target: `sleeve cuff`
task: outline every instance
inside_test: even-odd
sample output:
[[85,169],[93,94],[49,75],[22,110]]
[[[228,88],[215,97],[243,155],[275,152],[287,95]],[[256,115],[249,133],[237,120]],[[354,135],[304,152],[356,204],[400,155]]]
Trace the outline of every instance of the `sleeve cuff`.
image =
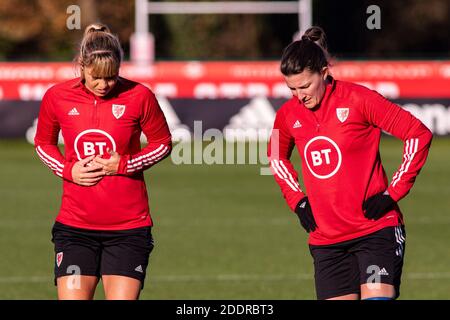
[[403,196],[395,191],[390,185],[387,190],[388,191],[391,198],[396,202],[397,202],[403,198],[404,196],[403,194]]
[[63,178],[69,181],[73,181],[72,173],[72,169],[75,163],[76,162],[66,162],[64,165],[63,174]]
[[129,155],[121,155],[118,169],[117,173],[121,175],[127,175],[127,166],[129,159],[130,161],[131,156]]
[[299,194],[295,194],[295,195],[288,203],[289,206],[294,213],[296,208],[296,207],[299,201],[305,197],[306,195],[302,192],[297,193]]

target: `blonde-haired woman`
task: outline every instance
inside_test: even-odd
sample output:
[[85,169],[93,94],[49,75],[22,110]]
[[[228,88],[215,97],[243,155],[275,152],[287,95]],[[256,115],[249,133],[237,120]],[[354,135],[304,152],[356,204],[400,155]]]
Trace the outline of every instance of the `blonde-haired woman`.
[[[80,68],[80,77],[53,86],[45,93],[40,110],[35,145],[38,156],[63,182],[62,203],[52,231],[55,248],[55,280],[59,299],[93,299],[98,280],[102,279],[106,299],[137,299],[143,286],[150,253],[154,247],[151,232],[152,223],[143,171],[167,157],[171,150],[171,136],[164,116],[153,93],[145,86],[118,76],[123,54],[118,38],[104,24],[92,24],[86,28],[80,47],[78,61]],[[65,149],[64,156],[57,145],[59,131],[64,137]],[[149,143],[141,150],[140,137],[143,131]]]

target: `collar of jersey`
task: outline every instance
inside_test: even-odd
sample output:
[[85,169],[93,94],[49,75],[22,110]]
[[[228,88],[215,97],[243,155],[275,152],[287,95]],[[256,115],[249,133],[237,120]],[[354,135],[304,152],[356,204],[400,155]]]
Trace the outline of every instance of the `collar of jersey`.
[[334,90],[336,85],[336,82],[334,78],[330,75],[327,78],[327,79],[329,82],[326,87],[326,90],[323,98],[321,102],[321,106],[325,101],[326,104],[326,101]]

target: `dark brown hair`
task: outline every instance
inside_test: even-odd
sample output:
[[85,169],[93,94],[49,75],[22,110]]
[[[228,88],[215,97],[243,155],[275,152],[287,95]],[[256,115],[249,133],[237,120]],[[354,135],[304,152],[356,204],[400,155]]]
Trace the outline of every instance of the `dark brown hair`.
[[305,32],[301,39],[293,42],[285,48],[282,55],[280,68],[283,75],[287,76],[302,73],[305,69],[313,72],[320,72],[325,67],[329,66],[329,55],[327,51],[326,37],[323,29],[317,26],[314,26],[305,31]]
[[[86,27],[83,38],[80,45],[79,53],[77,60],[81,68],[86,67],[93,67],[92,73],[97,77],[105,78],[114,76],[118,74],[121,62],[123,58],[123,52],[117,36],[113,35],[110,30],[106,25],[99,23],[95,23]],[[83,77],[83,72],[81,72],[81,77]]]

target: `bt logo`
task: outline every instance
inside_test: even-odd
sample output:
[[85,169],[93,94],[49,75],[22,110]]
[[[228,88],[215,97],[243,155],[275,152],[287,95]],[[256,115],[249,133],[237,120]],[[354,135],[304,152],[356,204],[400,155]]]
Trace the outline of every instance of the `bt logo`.
[[98,149],[98,154],[102,155],[103,154],[106,152],[106,147],[107,143],[105,142],[94,142],[96,143],[90,142],[83,142],[83,145],[84,155],[87,156],[95,155]]
[[88,157],[92,155],[101,155],[106,154],[108,148],[116,152],[116,144],[114,140],[111,135],[106,132],[102,130],[94,129],[90,129],[79,133],[75,140],[74,145],[74,149],[79,160]]
[[322,159],[322,155],[324,156],[325,162],[326,164],[330,164],[330,157],[329,153],[331,152],[331,149],[322,149],[324,150],[316,151],[311,151],[311,156],[313,164],[313,166],[318,166],[322,165],[323,161]]
[[324,136],[317,136],[312,139],[305,145],[304,152],[304,158],[308,168],[315,177],[319,179],[327,179],[336,174],[340,167],[342,162],[342,154],[337,144],[329,138]]

